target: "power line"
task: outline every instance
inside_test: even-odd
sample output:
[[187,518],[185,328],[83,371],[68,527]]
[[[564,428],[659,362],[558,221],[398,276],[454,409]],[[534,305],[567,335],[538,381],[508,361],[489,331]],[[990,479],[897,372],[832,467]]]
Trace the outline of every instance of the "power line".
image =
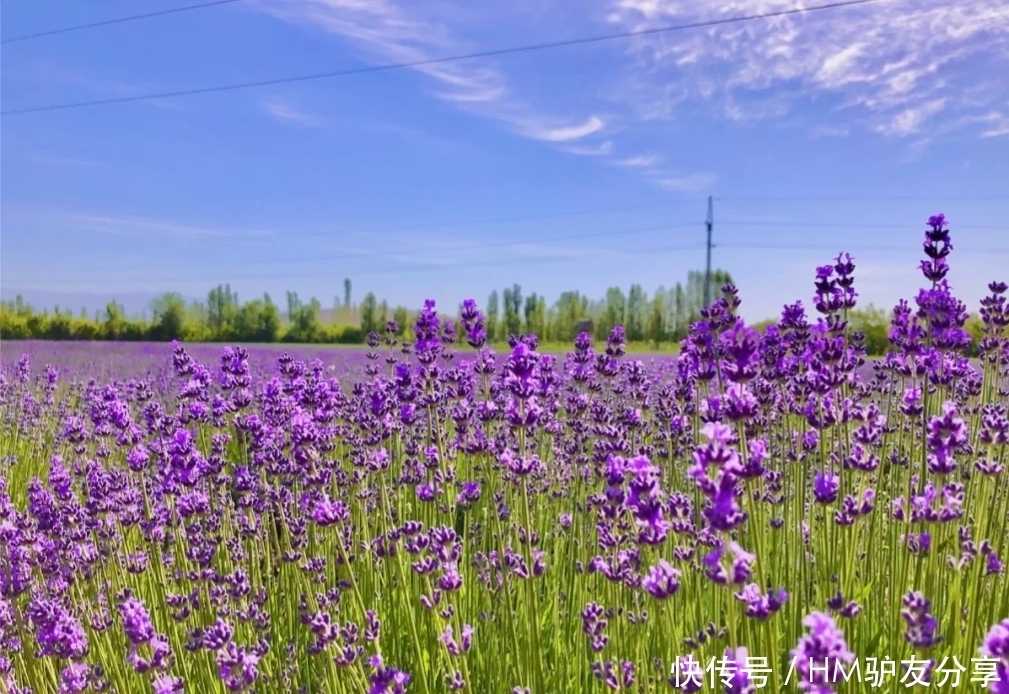
[[[549,213],[540,215],[505,218],[487,218],[434,223],[435,224],[421,223],[416,225],[398,226],[392,232],[396,232],[404,230],[416,230],[439,229],[466,226],[501,224],[585,216],[615,212],[634,211],[648,209],[657,209],[682,205],[699,201],[704,198],[691,198],[673,202],[651,203],[627,206],[569,212]],[[384,230],[379,233],[390,233]]]
[[[700,227],[702,222],[691,221],[674,224],[667,224],[659,226],[641,227],[545,237],[522,241],[510,241],[474,244],[469,246],[451,249],[437,248],[421,248],[409,251],[410,256],[420,256],[436,253],[445,253],[449,251],[462,251],[481,250],[489,248],[497,249],[522,247],[532,243],[540,243],[620,236],[669,230],[694,226]],[[293,258],[280,261],[271,260],[234,261],[223,265],[218,262],[211,261],[204,265],[195,265],[189,262],[175,266],[159,265],[159,269],[182,269],[250,267],[260,265],[269,265],[275,267],[283,263],[317,262],[329,262],[337,260],[345,260],[348,256],[337,251],[333,256],[322,256],[317,253],[308,259]],[[116,270],[123,266],[121,264],[101,266],[89,264],[88,269],[97,271]],[[510,261],[495,260],[489,261],[476,261],[479,265],[485,262],[503,264]],[[298,268],[289,268],[287,272],[299,272]],[[470,265],[465,261],[459,261],[463,265]]]
[[[564,212],[554,212],[536,215],[501,218],[486,218],[405,225],[398,225],[393,228],[358,227],[344,224],[342,228],[319,230],[312,227],[298,233],[299,239],[314,238],[322,236],[331,237],[347,231],[357,233],[366,232],[376,234],[395,234],[405,231],[421,231],[445,229],[472,226],[495,225],[581,217],[619,212],[672,208],[699,201],[704,198],[691,198],[677,201]],[[689,226],[701,223],[692,221],[687,223],[605,232],[598,232],[599,237],[611,234],[616,235]],[[582,238],[585,234],[580,233],[572,236],[537,238],[536,242]],[[508,241],[501,244],[479,244],[480,247],[491,247],[521,245],[521,242]],[[441,249],[433,248],[423,250],[418,252],[431,252],[458,249]],[[272,237],[264,234],[258,237],[268,240]]]
[[[507,224],[608,214],[615,212],[621,212],[678,207],[704,199],[702,198],[691,198],[671,202],[649,203],[627,206],[578,210],[563,212],[551,212],[543,214],[515,217],[482,218],[429,223],[425,222],[408,225],[399,225],[389,229],[356,228],[346,225],[341,230],[309,231],[299,234],[299,238],[315,237],[324,235],[331,236],[342,231],[365,232],[372,232],[376,234],[393,234],[404,231],[433,230],[473,226]],[[538,239],[536,241],[559,240],[563,239]],[[612,233],[631,233],[631,231],[617,231]],[[506,242],[506,245],[511,245],[515,242]],[[660,228],[670,228],[669,224]],[[695,222],[690,222],[685,225],[691,225]],[[581,238],[577,236],[568,238]],[[682,225],[671,225],[675,227]]]
[[[413,257],[455,251],[514,248],[520,248],[532,242],[541,243],[621,236],[705,225],[703,221],[690,221],[675,224],[610,230],[545,237],[532,240],[479,243],[459,248],[421,248],[409,251]],[[711,245],[714,248],[796,251],[875,251],[892,252],[913,251],[908,245],[873,245],[842,243],[836,245],[801,243],[778,243],[735,241]],[[321,256],[317,253],[312,258],[300,259],[235,261],[225,264],[211,261],[204,265],[195,265],[190,262],[173,267],[160,264],[159,269],[187,269],[208,268],[221,269],[244,268],[265,265],[276,267],[280,264],[345,260],[347,256],[336,251],[333,256]],[[403,267],[378,270],[379,274],[421,270],[488,265],[552,261],[556,259],[527,258],[514,260],[493,259],[489,260],[461,261],[436,265],[425,264],[417,268]],[[956,249],[957,253],[974,253],[997,254],[1009,253],[1009,247],[961,247]],[[88,265],[89,269],[98,271],[115,270],[122,268],[121,264],[104,266]],[[272,274],[301,273],[307,270],[297,267],[288,267]],[[694,247],[704,247],[705,243],[699,242],[693,245],[675,245],[673,250],[683,250]],[[886,226],[868,226],[868,228],[891,228]],[[847,224],[848,228],[866,228],[866,225],[853,227]]]
[[[791,227],[860,229],[868,230],[879,229],[893,230],[897,229],[908,228],[907,223],[881,224],[860,224],[821,222],[800,222],[786,221],[782,222],[762,220],[719,220],[720,224],[747,226],[768,226]],[[1009,227],[989,226],[955,226],[953,231],[1009,231]],[[913,230],[916,234],[919,230]]]
[[[565,257],[533,257],[516,259],[504,262],[499,259],[489,259],[444,263],[381,268],[354,272],[354,276],[375,276],[420,273],[441,273],[467,270],[471,268],[499,266],[519,266],[584,262],[584,257],[575,256]],[[228,282],[239,279],[258,278],[284,279],[292,276],[292,270],[267,273],[260,272],[241,274],[222,272],[214,278],[205,277],[153,276],[120,277],[110,278],[116,282],[133,284],[137,282],[204,282],[213,283]],[[751,251],[819,251],[840,252],[838,247],[819,244],[796,244],[728,243],[718,247]],[[661,245],[621,251],[626,256],[653,255],[657,253],[676,251],[699,250],[705,247],[704,241],[686,244]],[[1009,247],[976,248],[957,249],[960,253],[1009,254]],[[849,249],[855,251],[896,251],[905,250],[904,246],[864,245]],[[47,280],[46,285],[61,286],[85,284],[94,280],[78,279]],[[314,277],[332,274],[332,270],[321,268],[315,271],[301,271],[297,273],[299,278]],[[8,281],[6,285],[16,284]]]
[[489,50],[436,58],[332,71],[303,75],[251,81],[206,87],[84,101],[0,111],[0,115],[10,115],[141,101],[162,98],[168,98],[284,84],[425,66],[479,58],[492,57],[578,45],[582,45],[640,36],[651,35],[808,13],[816,11],[841,8],[883,1],[879,0],[844,0],[827,4],[725,18],[640,30]]
[[[910,251],[915,250],[905,245],[853,245],[843,242],[833,245],[784,243],[780,244],[768,243],[731,243],[718,245],[719,248],[758,250],[804,251],[808,250],[829,251],[834,253],[843,252],[870,251],[893,252]],[[1009,254],[1009,245],[1000,247],[978,247],[954,248],[953,254],[961,253]]]
[[[427,222],[384,228],[374,228],[376,224],[381,225],[382,221],[372,222],[369,226],[345,224],[338,228],[319,229],[317,224],[299,229],[296,235],[300,239],[337,236],[343,232],[383,234],[397,234],[404,231],[424,231],[473,226],[511,224],[609,214],[619,212],[675,208],[703,200],[705,198],[688,198],[681,200],[613,207],[554,212],[514,217],[501,217]],[[692,221],[681,223],[642,228],[625,229],[587,234],[592,236],[618,235],[683,227],[702,223]],[[245,236],[243,241],[254,237],[271,240],[269,236],[257,229],[247,230],[235,229],[235,236],[243,236],[243,232],[251,232],[254,236]],[[537,242],[583,238],[586,234],[578,234],[559,237],[535,238]],[[480,244],[480,247],[493,247],[521,245],[521,242],[508,241],[503,243]],[[419,252],[443,251],[447,249],[431,248]],[[93,226],[88,231],[97,231]]]
[[715,200],[729,202],[775,202],[779,201],[786,202],[802,202],[806,201],[825,202],[883,202],[906,201],[998,201],[1009,200],[1009,195],[975,196],[958,196],[954,197],[940,195],[934,196],[848,196],[837,197],[825,196],[773,196],[741,197],[731,196],[727,197],[715,196]]
[[[569,262],[584,262],[585,257],[569,256],[567,257],[535,257],[516,259],[505,264],[500,259],[492,259],[469,261],[460,261],[435,265],[418,265],[403,267],[381,268],[362,272],[354,271],[355,276],[391,275],[419,272],[444,272],[454,270],[464,270],[476,267],[511,265],[520,265],[561,264]],[[219,276],[215,279],[167,277],[160,278],[148,276],[131,278],[115,278],[118,282],[133,283],[138,281],[153,282],[181,281],[190,282],[204,281],[209,282],[217,282],[248,278],[285,278],[291,276],[290,271],[279,273],[257,273],[245,275],[233,275],[229,278]],[[692,244],[661,245],[619,252],[630,256],[649,255],[662,252],[700,249],[704,243],[697,242]],[[51,282],[47,280],[46,284],[55,286],[87,283],[94,280],[82,279],[78,280],[56,280]],[[317,272],[312,273],[300,272],[299,278],[333,274],[331,269],[321,269]]]
[[41,32],[8,38],[0,40],[0,44],[6,44],[98,27],[105,26],[178,13],[238,2],[240,0],[213,0],[215,1],[168,9],[160,11],[128,16]]

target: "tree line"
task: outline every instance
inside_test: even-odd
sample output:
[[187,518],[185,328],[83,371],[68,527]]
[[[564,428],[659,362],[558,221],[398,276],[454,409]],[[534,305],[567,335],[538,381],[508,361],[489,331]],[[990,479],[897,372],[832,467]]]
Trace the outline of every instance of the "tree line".
[[[394,320],[404,335],[416,314],[405,306],[393,307],[370,291],[358,304],[353,301],[351,280],[345,279],[342,296],[336,296],[331,309],[325,309],[316,297],[305,301],[293,290],[286,293],[286,306],[280,307],[268,294],[243,302],[228,283],[211,288],[204,301],[187,301],[181,294],[170,292],[157,297],[142,316],[128,316],[123,306],[115,301],[90,315],[84,310],[78,313],[57,306],[54,310],[36,310],[19,296],[12,301],[0,302],[0,338],[11,339],[162,341],[176,339],[194,342],[307,343],[364,344],[370,331],[382,332],[388,320]],[[658,345],[677,342],[686,334],[688,326],[699,318],[703,304],[704,272],[690,272],[685,284],[658,288],[650,297],[640,284],[632,284],[626,293],[620,287],[610,287],[602,298],[594,299],[574,290],[564,292],[550,305],[543,296],[533,292],[525,296],[519,284],[492,292],[483,306],[489,341],[503,343],[510,334],[536,333],[543,342],[569,342],[588,324],[595,335],[605,336],[614,325],[624,325],[629,341]],[[728,272],[717,270],[712,273],[712,285],[717,288],[733,281]]]
[[[315,296],[305,302],[297,292],[287,291],[285,307],[279,306],[268,294],[243,302],[227,283],[211,288],[205,301],[188,301],[178,293],[165,293],[151,302],[148,313],[128,317],[122,305],[114,301],[92,314],[61,309],[37,311],[20,297],[0,303],[0,339],[163,341],[177,339],[191,342],[306,343],[363,344],[369,332],[382,332],[388,320],[396,321],[401,336],[408,335],[416,313],[404,306],[393,307],[370,291],[358,304],[353,301],[351,280],[347,279],[330,309],[325,309]],[[493,291],[481,307],[485,315],[489,342],[501,344],[512,334],[535,333],[543,343],[569,343],[587,324],[596,337],[605,337],[615,325],[623,325],[629,342],[658,347],[682,341],[690,325],[699,319],[704,297],[704,272],[691,271],[685,281],[649,294],[637,283],[625,290],[611,286],[602,297],[593,299],[575,290],[563,292],[552,304],[535,292],[525,295],[519,284]],[[865,333],[868,353],[875,355],[887,352],[890,312],[870,306],[849,313],[850,328]],[[713,293],[717,299],[721,287],[733,281],[727,271],[717,270],[712,273]],[[973,315],[966,326],[976,340],[980,338],[980,321]],[[756,325],[760,329],[776,321],[770,319]]]

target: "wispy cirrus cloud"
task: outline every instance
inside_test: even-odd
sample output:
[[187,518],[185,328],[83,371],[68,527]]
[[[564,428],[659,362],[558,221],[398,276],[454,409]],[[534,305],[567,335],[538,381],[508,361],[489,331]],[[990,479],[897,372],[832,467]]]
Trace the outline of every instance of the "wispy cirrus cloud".
[[252,238],[265,238],[272,235],[271,231],[263,229],[249,229],[188,223],[159,217],[93,213],[7,205],[3,211],[4,222],[28,230],[38,228],[56,231],[64,235],[68,233],[95,234],[175,238],[193,240],[203,240],[233,237]]
[[683,176],[675,176],[657,177],[652,179],[654,183],[663,188],[668,190],[682,192],[695,192],[703,190],[710,187],[716,181],[716,175],[709,173],[701,173]]
[[938,100],[912,106],[902,110],[878,125],[877,130],[887,135],[906,136],[919,132],[923,123],[932,116],[939,113],[945,109],[947,100],[943,97]]
[[[643,172],[648,180],[666,175],[653,169],[661,161],[658,155],[644,154],[636,156],[618,153],[619,144],[614,138],[621,130],[604,108],[590,108],[589,114],[579,100],[540,99],[534,104],[527,93],[521,93],[524,82],[508,76],[505,62],[484,58],[438,63],[425,62],[442,57],[486,49],[487,43],[470,39],[476,27],[475,16],[489,26],[507,12],[523,15],[523,26],[542,20],[543,7],[519,2],[506,6],[482,7],[478,13],[460,3],[431,2],[415,3],[404,0],[259,0],[259,6],[275,17],[339,37],[354,46],[368,63],[416,64],[409,68],[427,78],[432,96],[460,110],[497,122],[515,135],[557,146],[563,153],[596,158],[601,162]],[[579,24],[591,23],[605,5],[601,4],[578,14]],[[602,107],[607,105],[597,97],[586,102]],[[684,189],[701,178],[680,181]],[[598,31],[598,26],[582,26],[580,31]]]
[[112,216],[81,213],[56,213],[55,217],[65,223],[66,227],[75,230],[91,232],[127,235],[155,235],[194,239],[218,238],[232,235],[229,231],[217,228],[180,223],[168,220],[142,216]]
[[613,153],[613,142],[609,139],[596,145],[569,147],[565,148],[563,151],[573,154],[585,156],[604,156]]
[[843,126],[817,125],[812,128],[811,136],[815,138],[838,137],[847,137],[851,132],[849,127]]
[[634,168],[642,168],[647,169],[652,168],[661,163],[664,158],[660,155],[653,153],[638,155],[619,160],[617,163],[622,166]]
[[[386,235],[395,251],[390,253],[387,247],[370,249],[359,246],[347,248],[343,245],[320,244],[316,247],[319,251],[351,255],[380,257],[385,262],[412,265],[438,267],[454,266],[471,262],[484,263],[498,261],[505,263],[515,263],[533,259],[575,260],[597,257],[609,257],[626,255],[622,250],[587,246],[581,247],[561,242],[525,240],[488,245],[479,239],[435,235],[429,234],[392,233]],[[360,235],[361,240],[374,237]]]
[[535,139],[551,142],[569,142],[579,140],[600,131],[605,127],[603,122],[598,116],[592,116],[583,123],[559,127],[551,127],[540,124],[530,124],[526,131],[529,136]]
[[259,6],[276,17],[338,36],[350,42],[371,62],[420,63],[411,68],[429,79],[435,97],[465,111],[498,121],[516,134],[545,142],[560,143],[575,141],[605,130],[606,124],[600,116],[547,115],[521,98],[492,60],[482,59],[440,63],[423,63],[450,54],[472,51],[478,45],[468,41],[450,29],[455,8],[438,3],[412,3],[389,0],[260,0]]
[[[999,124],[1009,117],[1009,83],[996,77],[1009,69],[1009,6],[1002,0],[896,0],[867,5],[714,27],[703,31],[651,35],[632,40],[625,75],[614,94],[642,120],[670,118],[684,102],[707,102],[725,118],[740,122],[774,118],[794,113],[798,104],[826,95],[834,97],[836,110],[845,110],[863,129],[894,137],[908,137],[935,128],[972,127],[979,136],[995,137],[1008,134]],[[636,29],[794,8],[792,0],[611,0],[607,22],[620,28]],[[823,124],[808,123],[812,130]]]
[[408,252],[397,251],[389,252],[387,248],[368,249],[364,248],[347,248],[342,245],[338,246],[328,245],[318,245],[317,250],[332,253],[338,257],[348,255],[365,258],[380,258],[384,267],[389,264],[416,267],[423,267],[438,268],[451,265],[453,261],[443,255],[434,256],[424,255],[423,250],[431,251],[431,248],[421,248],[419,253],[415,250]]
[[[58,86],[107,97],[127,97],[145,93],[161,91],[164,87],[153,82],[129,82],[90,74],[76,67],[68,67],[45,61],[40,61],[31,64],[23,73],[14,77],[24,77],[32,82],[49,86]],[[163,97],[155,99],[147,99],[141,102],[158,108],[175,111],[185,110],[179,99]]]
[[980,137],[985,138],[991,138],[1009,135],[1009,102],[1006,102],[1004,111],[993,110],[986,113],[965,117],[964,122],[973,125],[977,125],[981,127]]
[[261,102],[260,107],[264,114],[278,121],[288,124],[305,127],[321,127],[326,125],[326,120],[301,109],[286,101],[279,99],[272,99]]

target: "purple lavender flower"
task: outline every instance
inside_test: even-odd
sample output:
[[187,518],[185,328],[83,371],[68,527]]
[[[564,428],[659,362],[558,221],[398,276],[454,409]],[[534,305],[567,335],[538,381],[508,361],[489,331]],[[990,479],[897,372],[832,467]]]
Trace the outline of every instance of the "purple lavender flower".
[[80,694],[86,690],[89,686],[88,676],[90,669],[85,663],[70,663],[62,670],[58,687],[58,694]]
[[926,443],[928,450],[927,463],[929,471],[935,474],[950,474],[956,470],[956,464],[953,455],[954,451],[967,442],[968,435],[967,426],[963,419],[957,416],[957,405],[951,401],[943,404],[943,415],[932,417],[928,422]]
[[817,502],[824,504],[833,503],[837,498],[838,492],[840,488],[840,479],[838,475],[828,472],[817,472],[814,478],[814,496]]
[[838,680],[838,668],[843,668],[843,664],[850,663],[855,659],[855,655],[848,650],[843,633],[829,615],[817,611],[806,616],[803,620],[803,625],[808,629],[808,633],[800,637],[798,644],[791,652],[792,663],[798,676],[799,688],[814,694],[829,694],[834,692],[833,684]]
[[446,649],[451,656],[459,656],[465,654],[470,650],[472,643],[472,637],[474,630],[472,626],[466,623],[462,627],[460,640],[456,642],[452,625],[448,623],[438,640],[445,645]]
[[747,648],[741,646],[736,648],[727,648],[723,659],[719,664],[720,670],[723,674],[722,679],[725,694],[755,694],[758,685],[751,678],[749,669],[750,665],[749,653]]
[[218,675],[230,692],[242,692],[249,691],[253,686],[259,677],[258,666],[260,658],[257,653],[239,648],[234,642],[230,642],[216,652],[216,661],[218,668]]
[[641,584],[644,589],[654,597],[660,600],[664,600],[676,593],[680,586],[680,572],[663,559],[660,559],[657,565],[650,568],[648,575],[643,579]]
[[152,683],[153,694],[184,694],[184,682],[179,678],[165,674],[161,674],[152,679]]
[[441,346],[441,337],[440,332],[441,322],[435,309],[436,304],[434,300],[426,299],[422,310],[418,313],[414,327],[415,343],[414,347],[418,360],[423,364],[431,364],[436,360]]
[[370,687],[367,694],[405,694],[407,685],[410,680],[410,675],[395,668],[385,666],[380,655],[374,655],[368,661],[369,666],[374,669],[374,673],[369,676]]
[[[756,558],[754,554],[747,552],[735,541],[722,540],[711,553],[702,558],[702,562],[705,566],[705,573],[713,582],[723,585],[731,583],[741,585],[746,583],[752,575],[752,565]],[[733,561],[730,568],[726,569],[722,562],[727,544],[733,556]]]
[[314,522],[323,527],[344,522],[349,516],[349,511],[341,501],[331,499],[325,495],[315,503],[311,516]]
[[582,623],[582,630],[585,635],[589,637],[590,647],[594,652],[600,652],[604,649],[608,642],[608,637],[605,632],[608,622],[604,617],[605,613],[605,609],[601,606],[595,603],[588,603],[581,613]]
[[921,261],[921,270],[926,279],[934,283],[940,282],[946,276],[948,269],[946,258],[953,248],[950,240],[948,227],[943,213],[929,217],[927,224],[929,228],[925,233],[926,239],[923,245],[925,253],[928,259]]
[[936,619],[929,611],[932,603],[920,593],[911,591],[903,599],[904,608],[901,614],[907,625],[907,630],[905,634],[905,640],[917,649],[929,649],[942,641],[943,637],[935,634],[938,624]]
[[59,658],[80,658],[87,654],[88,648],[88,639],[86,631],[73,615],[58,602],[42,598],[38,598],[29,603],[27,611],[29,619],[35,629],[36,638],[42,655],[49,655]]
[[775,590],[770,590],[765,594],[761,593],[759,586],[755,582],[745,586],[735,594],[735,598],[745,604],[745,614],[749,617],[762,621],[766,620],[780,609],[788,599],[788,593],[782,588]]
[[1006,694],[1009,690],[1009,619],[1005,619],[991,627],[978,651],[982,657],[998,660],[997,671],[999,681],[991,683],[989,691],[995,694]]
[[129,597],[119,605],[119,611],[122,617],[124,630],[131,644],[136,645],[148,643],[154,637],[155,632],[148,613],[142,602],[133,597]]

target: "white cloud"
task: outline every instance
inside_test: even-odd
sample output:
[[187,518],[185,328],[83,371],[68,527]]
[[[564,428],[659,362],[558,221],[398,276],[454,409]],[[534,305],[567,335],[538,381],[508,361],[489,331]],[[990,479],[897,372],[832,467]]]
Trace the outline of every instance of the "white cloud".
[[[1009,89],[999,70],[1009,67],[1009,10],[1006,0],[899,0],[722,25],[705,29],[653,34],[598,45],[598,51],[612,59],[594,63],[602,73],[591,80],[539,83],[536,73],[507,72],[522,60],[477,58],[446,62],[424,62],[504,45],[530,43],[557,37],[545,15],[573,17],[565,37],[600,33],[600,22],[609,30],[635,30],[793,9],[795,0],[591,0],[555,0],[555,10],[530,1],[477,9],[459,2],[394,0],[257,0],[271,15],[346,40],[366,64],[419,63],[409,69],[423,76],[432,96],[458,110],[495,121],[515,135],[554,145],[563,153],[591,157],[638,173],[657,186],[676,191],[699,191],[714,183],[713,173],[664,170],[670,151],[641,152],[624,134],[647,121],[660,128],[699,105],[730,122],[747,126],[762,121],[805,126],[810,137],[844,137],[862,130],[905,139],[918,148],[955,128],[971,128],[979,135],[996,138],[1008,133],[1005,104]],[[271,115],[298,123],[296,114],[280,111]],[[509,31],[515,18],[521,19],[521,36]],[[842,114],[824,122],[823,108]],[[512,35],[497,42],[485,37]],[[816,115],[807,107],[816,99]]]
[[531,125],[527,131],[530,136],[536,139],[552,142],[567,142],[579,140],[598,132],[604,128],[604,122],[596,116],[592,116],[583,124],[550,128],[542,125]]
[[144,216],[98,214],[83,212],[71,212],[39,208],[8,205],[4,209],[4,217],[17,225],[40,225],[69,232],[109,234],[126,236],[169,237],[196,240],[231,237],[254,238],[263,238],[271,236],[272,232],[260,229],[242,229],[191,224],[168,219]]
[[841,50],[825,59],[816,75],[817,79],[826,85],[839,86],[851,80],[858,79],[851,69],[862,51],[862,47],[859,43]]
[[[639,171],[647,180],[671,190],[694,190],[705,187],[714,179],[708,174],[685,175],[656,170],[663,158],[661,153],[619,154],[619,117],[600,114],[598,94],[590,103],[598,106],[586,115],[583,106],[572,107],[573,99],[551,100],[548,108],[532,103],[527,94],[520,94],[516,85],[523,86],[504,72],[509,63],[482,58],[445,62],[428,62],[444,56],[473,52],[488,48],[486,40],[470,41],[476,21],[500,30],[502,12],[513,12],[522,17],[523,30],[528,31],[531,12],[534,23],[542,21],[541,10],[519,3],[491,11],[470,12],[470,7],[436,1],[416,3],[405,0],[259,0],[259,5],[277,18],[331,34],[349,42],[369,65],[421,63],[409,68],[426,77],[433,96],[457,109],[495,121],[514,134],[557,146],[560,151],[579,156],[595,157],[608,164]],[[592,22],[596,12],[582,12],[579,19]],[[528,37],[501,40],[504,44],[528,42]],[[598,27],[575,28],[571,31],[598,31]],[[292,116],[285,111],[272,114],[280,118]],[[695,60],[690,56],[681,56],[685,65]]]
[[918,132],[922,124],[930,117],[942,111],[946,104],[946,99],[939,100],[906,109],[896,114],[886,123],[880,126],[879,130],[885,134],[899,136],[907,136]]
[[260,6],[275,17],[324,31],[347,40],[367,57],[370,63],[418,63],[412,69],[428,78],[434,86],[434,96],[462,110],[498,121],[517,134],[539,140],[558,143],[573,141],[600,131],[605,125],[599,117],[591,116],[583,124],[572,126],[570,117],[545,116],[518,97],[494,62],[488,59],[476,59],[439,63],[430,61],[452,54],[466,53],[475,49],[475,45],[464,40],[449,28],[460,8],[444,8],[441,3],[416,3],[391,0],[260,0]]
[[[1009,5],[1003,0],[894,0],[887,2],[724,25],[703,30],[643,36],[632,40],[626,52],[630,60],[614,94],[640,118],[670,118],[685,101],[708,103],[724,117],[737,122],[770,119],[799,112],[796,105],[828,94],[840,108],[851,109],[850,120],[874,131],[898,138],[937,127],[936,123],[971,125],[963,116],[985,114],[1009,95],[1009,82],[996,77],[1009,69]],[[795,6],[794,0],[610,0],[609,23],[623,29],[637,30],[712,19],[785,10]],[[972,121],[978,135],[998,136],[1005,128]]]
[[[128,97],[146,93],[163,91],[165,87],[154,82],[126,82],[109,78],[95,76],[76,67],[69,67],[45,61],[31,63],[25,75],[36,82],[50,86],[60,86],[92,92],[103,97]],[[141,103],[165,110],[180,111],[185,109],[178,99],[164,97],[153,99],[144,99]]]
[[585,156],[603,156],[612,153],[613,149],[613,145],[612,141],[608,140],[594,146],[569,147],[564,150],[569,153]]
[[676,177],[666,177],[653,179],[654,183],[665,189],[669,190],[685,192],[696,192],[710,187],[716,179],[715,175],[708,173],[700,173],[691,175]]
[[1000,137],[1009,135],[1009,115],[995,110],[977,118],[976,121],[985,125],[985,129],[981,133],[981,137],[985,138]]
[[310,114],[297,108],[292,105],[281,100],[269,100],[260,104],[262,111],[269,116],[279,121],[306,127],[319,127],[325,124],[324,119],[318,117]]
[[611,257],[615,255],[624,255],[619,251],[611,249],[586,247],[581,248],[568,245],[560,245],[540,243],[517,243],[508,246],[506,251],[517,256],[511,260],[542,259],[575,260],[596,257]]
[[68,229],[102,233],[151,236],[160,235],[194,239],[198,238],[221,237],[231,235],[226,231],[211,227],[188,225],[167,220],[145,217],[110,216],[74,213],[58,214],[57,217],[64,220]]
[[813,127],[811,134],[814,137],[847,137],[850,133],[850,128],[846,126],[817,125]]
[[622,159],[617,163],[623,166],[635,168],[650,168],[662,162],[662,155],[654,154],[644,154]]

